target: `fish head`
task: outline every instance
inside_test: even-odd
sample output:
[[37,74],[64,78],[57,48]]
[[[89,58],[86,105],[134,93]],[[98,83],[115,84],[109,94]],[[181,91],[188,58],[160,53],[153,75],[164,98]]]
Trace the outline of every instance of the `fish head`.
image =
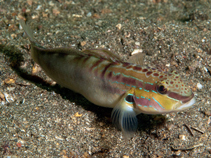
[[137,88],[134,90],[133,97],[134,105],[137,112],[137,113],[156,114],[163,114],[172,112],[176,112],[184,110],[192,106],[196,101],[193,93],[189,87],[182,81],[178,73],[174,71],[165,75],[165,77],[157,81],[153,84],[149,86],[144,85],[146,86],[143,88]]

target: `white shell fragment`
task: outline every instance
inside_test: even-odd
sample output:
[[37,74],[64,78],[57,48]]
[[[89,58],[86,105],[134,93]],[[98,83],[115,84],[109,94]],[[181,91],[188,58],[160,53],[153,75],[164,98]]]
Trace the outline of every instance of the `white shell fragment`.
[[10,103],[15,101],[14,97],[12,95],[5,93],[4,94],[6,101]]
[[130,54],[132,55],[139,54],[137,53],[142,53],[144,51],[141,49],[134,49],[134,51]]
[[121,30],[122,25],[120,23],[115,26],[120,30]]
[[197,83],[197,87],[199,90],[203,88],[203,85],[199,83]]
[[169,63],[165,65],[167,66],[165,67],[170,67],[172,65]]

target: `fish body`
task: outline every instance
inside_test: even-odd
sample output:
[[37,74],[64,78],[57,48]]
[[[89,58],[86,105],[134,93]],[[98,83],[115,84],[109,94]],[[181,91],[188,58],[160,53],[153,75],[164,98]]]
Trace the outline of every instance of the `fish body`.
[[34,39],[29,27],[21,20],[21,24],[29,38],[31,42],[31,54],[34,61],[40,65],[47,75],[59,84],[76,92],[81,94],[91,102],[97,105],[105,107],[113,108],[112,114],[111,116],[114,124],[123,131],[126,136],[137,129],[138,122],[136,116],[141,113],[152,114],[161,114],[180,111],[191,107],[195,102],[194,95],[189,87],[186,86],[181,79],[178,73],[174,72],[164,72],[158,69],[139,65],[140,61],[134,59],[127,62],[122,61],[120,57],[105,49],[92,49],[81,51],[69,48],[61,48],[47,49],[40,46]]

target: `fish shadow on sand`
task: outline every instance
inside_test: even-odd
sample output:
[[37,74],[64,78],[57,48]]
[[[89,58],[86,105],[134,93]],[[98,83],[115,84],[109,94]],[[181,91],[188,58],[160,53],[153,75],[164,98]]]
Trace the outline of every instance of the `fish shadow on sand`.
[[[98,127],[99,123],[96,122],[103,122],[105,127],[112,127],[111,115],[112,109],[110,108],[106,108],[94,105],[81,95],[70,90],[71,89],[63,88],[57,84],[55,85],[51,85],[51,84],[40,77],[39,76],[30,74],[27,70],[21,67],[21,65],[24,60],[24,55],[19,49],[14,46],[4,45],[0,44],[0,49],[1,51],[5,56],[6,61],[8,62],[10,67],[14,70],[16,74],[25,80],[30,82],[34,84],[38,87],[39,87],[48,91],[53,91],[58,94],[64,99],[66,99],[70,101],[71,102],[75,102],[76,106],[81,105],[85,110],[93,112],[97,115],[97,119],[93,123],[97,124]],[[151,129],[162,127],[166,121],[166,117],[161,115],[151,115],[141,114],[137,116],[139,124],[138,125],[138,132],[145,131],[149,134],[151,134]]]

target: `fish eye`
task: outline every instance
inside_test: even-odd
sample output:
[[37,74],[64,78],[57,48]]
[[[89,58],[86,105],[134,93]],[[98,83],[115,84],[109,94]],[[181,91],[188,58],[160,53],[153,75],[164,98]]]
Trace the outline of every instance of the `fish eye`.
[[125,99],[126,101],[130,103],[134,103],[133,95],[127,95]]
[[160,85],[157,86],[157,91],[162,94],[166,94],[167,93],[167,89],[164,87],[166,86]]

